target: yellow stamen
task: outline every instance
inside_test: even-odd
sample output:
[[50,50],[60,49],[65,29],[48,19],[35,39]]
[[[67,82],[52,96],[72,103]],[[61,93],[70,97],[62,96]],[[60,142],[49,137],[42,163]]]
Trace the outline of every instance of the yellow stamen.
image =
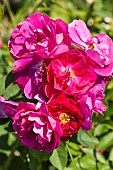
[[61,113],[59,116],[60,121],[61,119],[61,124],[65,124],[69,122],[70,120],[70,116],[66,113]]
[[92,43],[88,45],[89,50],[90,49],[94,49],[94,47],[93,43]]
[[70,72],[70,78],[74,78],[75,76],[74,71],[72,69]]

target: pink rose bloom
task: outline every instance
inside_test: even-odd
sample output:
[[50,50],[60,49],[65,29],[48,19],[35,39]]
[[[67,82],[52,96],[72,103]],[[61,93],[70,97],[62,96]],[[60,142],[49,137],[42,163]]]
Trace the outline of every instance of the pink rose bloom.
[[12,101],[6,101],[4,97],[0,96],[0,118],[6,118],[11,117],[17,112],[15,110],[18,104]]
[[48,98],[53,94],[60,91],[64,91],[62,92],[69,95],[75,95],[84,94],[88,89],[92,87],[95,82],[97,76],[95,72],[94,73],[94,68],[92,67],[88,58],[86,54],[83,50],[77,49],[75,49],[58,56],[58,57],[53,59],[49,65],[47,69],[47,83],[45,86],[45,93]]
[[25,58],[33,56],[41,55],[43,57],[49,58],[62,53],[66,51],[68,51],[71,42],[68,33],[68,27],[67,23],[66,23],[60,19],[53,20],[51,19],[46,15],[42,15],[41,13],[37,12],[27,17],[25,21],[18,24],[14,29],[12,33],[12,35],[9,41],[8,40],[8,44],[10,51],[11,56],[16,60],[21,58]]
[[28,103],[20,102],[16,110],[16,112],[17,112],[13,118],[13,127],[15,131],[17,131],[18,136],[21,141],[26,147],[31,148],[32,148],[37,151],[41,151],[45,150],[48,152],[50,152],[55,149],[59,147],[60,143],[60,138],[62,135],[62,130],[59,121],[58,121],[51,116],[47,111],[45,104],[42,104],[40,108],[36,108],[38,107],[36,105],[32,103]]
[[73,100],[74,99],[68,98],[64,95],[63,94],[59,94],[59,95],[52,99],[48,102],[48,109],[52,116],[57,117],[55,118],[59,119],[63,132],[63,134],[61,138],[61,139],[65,141],[69,139],[73,134],[77,133],[81,126],[83,121],[83,117],[81,113],[79,108],[78,108],[76,104]]
[[73,22],[69,24],[69,33],[72,40],[72,43],[73,45],[82,47],[86,52],[87,54],[90,58],[94,62],[95,68],[96,73],[102,76],[108,76],[112,74],[113,72],[113,44],[112,40],[108,35],[104,34],[98,34],[94,36],[92,36],[85,23],[81,20],[74,20]]
[[103,101],[105,94],[104,96],[105,82],[102,80],[100,84],[97,84],[84,95],[83,95],[79,101],[79,106],[82,114],[85,118],[85,120],[82,125],[81,128],[82,126],[83,130],[90,130],[92,126],[92,116],[93,112],[97,112],[103,116],[103,113],[106,109],[105,105],[102,103],[102,99]]

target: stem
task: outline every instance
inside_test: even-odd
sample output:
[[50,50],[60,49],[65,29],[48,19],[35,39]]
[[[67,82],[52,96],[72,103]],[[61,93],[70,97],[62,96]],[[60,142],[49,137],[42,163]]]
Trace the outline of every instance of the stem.
[[14,28],[15,26],[14,19],[13,12],[12,12],[10,4],[8,0],[3,0],[7,8],[8,13],[10,17],[11,21],[13,25]]
[[73,157],[70,151],[70,149],[68,145],[69,142],[66,142],[66,147],[70,157],[73,165],[74,170],[77,170],[77,168],[74,161]]
[[94,156],[96,160],[96,170],[98,170],[98,167],[96,154],[96,150],[94,148]]

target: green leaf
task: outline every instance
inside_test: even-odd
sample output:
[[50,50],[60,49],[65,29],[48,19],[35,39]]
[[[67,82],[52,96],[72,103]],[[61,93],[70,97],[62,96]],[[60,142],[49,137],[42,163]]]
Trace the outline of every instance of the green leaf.
[[79,143],[80,143],[84,146],[93,146],[98,144],[98,139],[88,134],[88,132],[86,132],[81,129],[80,129],[77,135],[77,139]]
[[80,157],[78,157],[74,158],[74,162],[76,166],[76,169],[74,169],[72,162],[69,164],[68,168],[63,169],[66,170],[97,170],[96,167],[96,162],[94,157],[87,155],[83,156],[82,158]]
[[69,147],[75,150],[80,150],[80,145],[77,144],[72,142],[68,142]]
[[99,152],[96,152],[96,157],[99,162],[104,163],[105,163],[106,160],[104,156],[102,156],[104,155],[99,153]]
[[113,132],[110,132],[108,133],[101,138],[99,144],[98,143],[97,148],[104,150],[106,150],[108,147],[113,146]]
[[106,93],[106,98],[105,96],[104,102],[106,102],[111,99],[112,99],[113,95],[113,90],[112,89],[110,90]]
[[69,147],[69,149],[72,155],[77,156],[77,155],[81,155],[82,153],[80,150],[81,146],[75,143],[71,142],[67,142],[67,144]]
[[13,133],[9,133],[8,144],[8,146],[14,145],[13,144],[16,140],[17,136]]
[[52,155],[49,160],[50,160],[51,164],[55,167],[60,170],[63,170],[67,163],[67,153],[65,145],[64,145],[62,141],[61,144],[59,148],[54,150]]
[[98,165],[98,169],[101,170],[111,170],[110,165],[109,167],[109,162],[107,161],[104,163],[100,163],[99,161]]
[[7,130],[9,132],[14,132],[14,131],[12,123],[14,122],[10,121],[8,125],[9,126],[4,129]]
[[103,122],[105,123],[104,124],[106,128],[113,130],[113,121],[111,120],[107,120]]
[[113,88],[113,80],[111,80],[111,81],[107,86],[107,88],[108,90]]
[[69,148],[71,153],[73,156],[82,155],[82,152],[80,151],[75,150],[71,148]]
[[1,23],[4,15],[4,13],[3,7],[0,2],[0,21]]
[[[109,116],[113,115],[113,104],[111,103],[110,102],[108,106],[107,104],[107,109],[105,113],[104,112],[104,117],[109,117]],[[104,119],[105,119],[106,118],[104,118]]]
[[107,158],[111,161],[113,161],[113,148],[112,148],[109,154],[109,158]]
[[12,70],[8,75],[5,81],[5,90],[13,81],[14,83],[14,74],[12,74]]
[[[82,156],[78,157],[75,157],[74,159],[75,167],[73,166],[73,162],[71,162],[68,166],[68,168],[63,169],[65,170],[81,170],[80,163],[80,161],[79,161],[81,157]],[[76,169],[75,168],[76,166]]]
[[37,152],[33,149],[29,149],[30,154],[34,157],[40,161],[47,161],[51,155],[52,153],[53,152],[49,153],[45,152],[47,151]]
[[4,98],[8,99],[9,100],[15,100],[15,96],[16,98],[19,94],[20,89],[19,88],[17,84],[12,83],[12,85],[11,83],[3,93]]
[[108,128],[106,128],[104,124],[100,124],[95,128],[94,133],[95,136],[100,136],[105,133],[108,132]]
[[7,134],[5,135],[0,136],[0,149],[6,150],[10,150],[11,149],[9,145],[8,147],[8,138],[9,136]]
[[82,151],[86,154],[92,156],[94,156],[94,152],[93,148],[81,148]]
[[95,159],[92,159],[94,158],[87,156],[85,156],[81,158],[80,161],[80,166],[82,170],[82,168],[87,169],[91,169],[96,167],[96,163]]

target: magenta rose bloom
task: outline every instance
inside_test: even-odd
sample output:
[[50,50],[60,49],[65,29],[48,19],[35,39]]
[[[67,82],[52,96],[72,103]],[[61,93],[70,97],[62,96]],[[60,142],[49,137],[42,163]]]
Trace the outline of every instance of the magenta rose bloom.
[[8,40],[8,44],[10,51],[11,56],[16,60],[21,58],[25,58],[33,56],[40,55],[45,58],[45,57],[48,58],[53,57],[58,54],[68,51],[70,44],[70,38],[68,34],[68,26],[65,22],[60,19],[53,20],[51,19],[46,15],[42,15],[41,13],[37,12],[27,17],[25,21],[18,24],[14,29],[12,33],[12,35],[9,41]]
[[10,101],[6,101],[4,97],[0,96],[0,118],[4,118],[13,117],[16,112],[15,110],[18,104],[16,102]]
[[94,62],[95,66],[95,69],[96,73],[102,76],[107,76],[112,75],[113,71],[113,44],[112,40],[108,35],[104,34],[98,34],[94,36],[92,36],[85,23],[81,20],[74,20],[73,22],[69,24],[69,33],[72,40],[72,43],[73,45],[82,47],[86,52],[90,59]]
[[75,49],[58,56],[58,57],[53,59],[49,65],[47,69],[47,83],[45,86],[45,95],[46,93],[47,97],[51,97],[52,94],[57,92],[58,91],[63,91],[63,93],[70,95],[75,95],[84,94],[88,89],[92,87],[95,82],[97,76],[94,70],[94,67],[92,67],[88,58],[86,54],[83,50],[77,49]]
[[52,116],[56,117],[60,122],[63,132],[63,134],[61,138],[61,139],[65,141],[69,139],[73,134],[77,133],[81,126],[83,121],[84,121],[84,119],[81,113],[79,108],[78,108],[76,104],[73,100],[74,99],[69,98],[68,99],[65,95],[61,94],[52,99],[48,102],[48,109]]
[[13,118],[13,127],[16,132],[17,130],[17,134],[19,138],[24,145],[29,148],[32,148],[37,151],[41,151],[46,150],[44,151],[50,152],[56,148],[58,148],[60,144],[60,138],[62,135],[62,130],[59,122],[50,115],[48,113],[45,104],[42,104],[40,108],[38,109],[36,105],[32,103],[28,103],[20,102],[16,110],[16,112],[17,112]]
[[35,60],[32,56],[31,58],[21,59],[15,61],[14,63],[15,67],[12,72],[15,74],[15,81],[18,85],[20,88],[23,93],[24,91],[24,93],[26,97],[31,99],[36,97],[37,95],[37,99],[44,101],[46,100],[46,98],[44,94],[43,89],[42,79],[44,75],[44,60],[39,57],[35,57]]
[[106,109],[105,105],[102,103],[102,99],[103,101],[105,94],[104,96],[105,83],[102,79],[100,82],[100,83],[97,84],[92,88],[85,94],[81,97],[78,103],[80,109],[82,114],[83,115],[85,119],[81,127],[82,127],[83,130],[90,130],[92,126],[92,118],[93,112],[96,112],[102,115],[103,117],[103,113]]

